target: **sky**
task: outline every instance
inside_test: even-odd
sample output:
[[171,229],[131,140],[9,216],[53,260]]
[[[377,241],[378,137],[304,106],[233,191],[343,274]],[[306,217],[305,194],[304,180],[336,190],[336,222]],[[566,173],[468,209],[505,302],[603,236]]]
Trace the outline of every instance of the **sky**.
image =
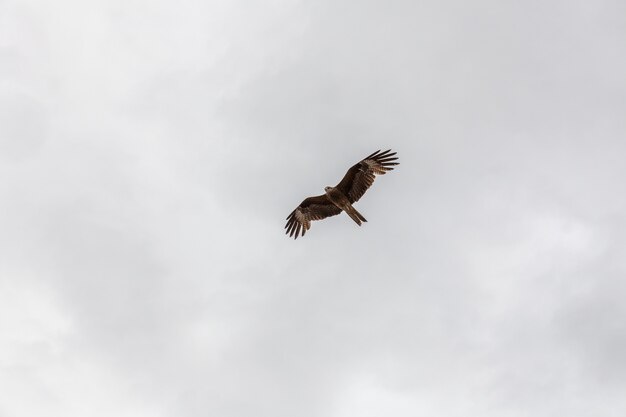
[[[491,417],[622,416],[626,413],[626,223],[626,48],[626,4],[622,1],[355,1],[59,0],[0,0],[0,416],[232,417],[469,416]],[[339,182],[349,167],[376,149],[397,150],[401,165],[378,180],[355,206],[369,221],[359,228],[344,214],[314,223],[306,236],[295,241],[284,235],[284,219],[303,199]]]

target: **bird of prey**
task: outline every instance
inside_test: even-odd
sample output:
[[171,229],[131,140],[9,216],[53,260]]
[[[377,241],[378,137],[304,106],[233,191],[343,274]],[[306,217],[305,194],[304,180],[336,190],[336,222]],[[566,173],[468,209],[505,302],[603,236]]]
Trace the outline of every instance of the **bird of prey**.
[[382,175],[394,169],[393,166],[398,165],[396,153],[389,150],[383,152],[379,150],[368,156],[350,168],[336,187],[325,186],[325,194],[306,198],[287,218],[287,222],[285,226],[286,234],[295,239],[300,235],[304,236],[306,231],[310,229],[310,222],[339,214],[343,211],[359,225],[368,221],[351,205],[361,198],[368,188],[373,184],[376,175]]

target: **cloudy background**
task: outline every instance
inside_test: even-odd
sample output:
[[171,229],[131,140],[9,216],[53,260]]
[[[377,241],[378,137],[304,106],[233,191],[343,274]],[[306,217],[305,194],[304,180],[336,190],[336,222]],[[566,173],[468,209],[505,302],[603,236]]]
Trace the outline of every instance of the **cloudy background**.
[[[626,411],[626,98],[626,7],[624,1],[349,1],[63,0],[0,0],[0,417],[42,416],[393,417],[434,416],[623,416]],[[294,242],[283,235],[284,218],[304,198],[337,183],[351,163],[381,147],[397,149],[402,165],[375,185],[356,206],[370,222],[358,229],[345,214],[314,224],[307,236]]]

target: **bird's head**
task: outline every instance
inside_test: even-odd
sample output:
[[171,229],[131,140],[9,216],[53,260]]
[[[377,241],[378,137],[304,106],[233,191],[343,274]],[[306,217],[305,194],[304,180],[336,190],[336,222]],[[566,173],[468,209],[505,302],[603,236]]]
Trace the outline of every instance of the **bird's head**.
[[333,187],[329,186],[327,186],[324,188],[325,192],[330,192],[328,191],[332,190]]

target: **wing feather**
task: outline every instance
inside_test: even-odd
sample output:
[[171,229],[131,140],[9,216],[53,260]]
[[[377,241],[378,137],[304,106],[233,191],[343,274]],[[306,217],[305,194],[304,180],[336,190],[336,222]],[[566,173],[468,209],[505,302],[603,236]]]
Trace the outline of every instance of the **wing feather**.
[[310,229],[310,221],[319,220],[341,213],[341,209],[334,205],[325,195],[310,197],[303,200],[297,208],[286,218],[287,222],[285,226],[286,232],[291,237],[297,238],[300,234],[304,236],[306,231]]
[[398,165],[396,154],[389,149],[383,152],[379,150],[368,156],[350,168],[347,172],[344,177],[336,187],[346,195],[351,203],[358,201],[373,183],[376,175],[383,175],[387,172],[393,170],[395,165]]

